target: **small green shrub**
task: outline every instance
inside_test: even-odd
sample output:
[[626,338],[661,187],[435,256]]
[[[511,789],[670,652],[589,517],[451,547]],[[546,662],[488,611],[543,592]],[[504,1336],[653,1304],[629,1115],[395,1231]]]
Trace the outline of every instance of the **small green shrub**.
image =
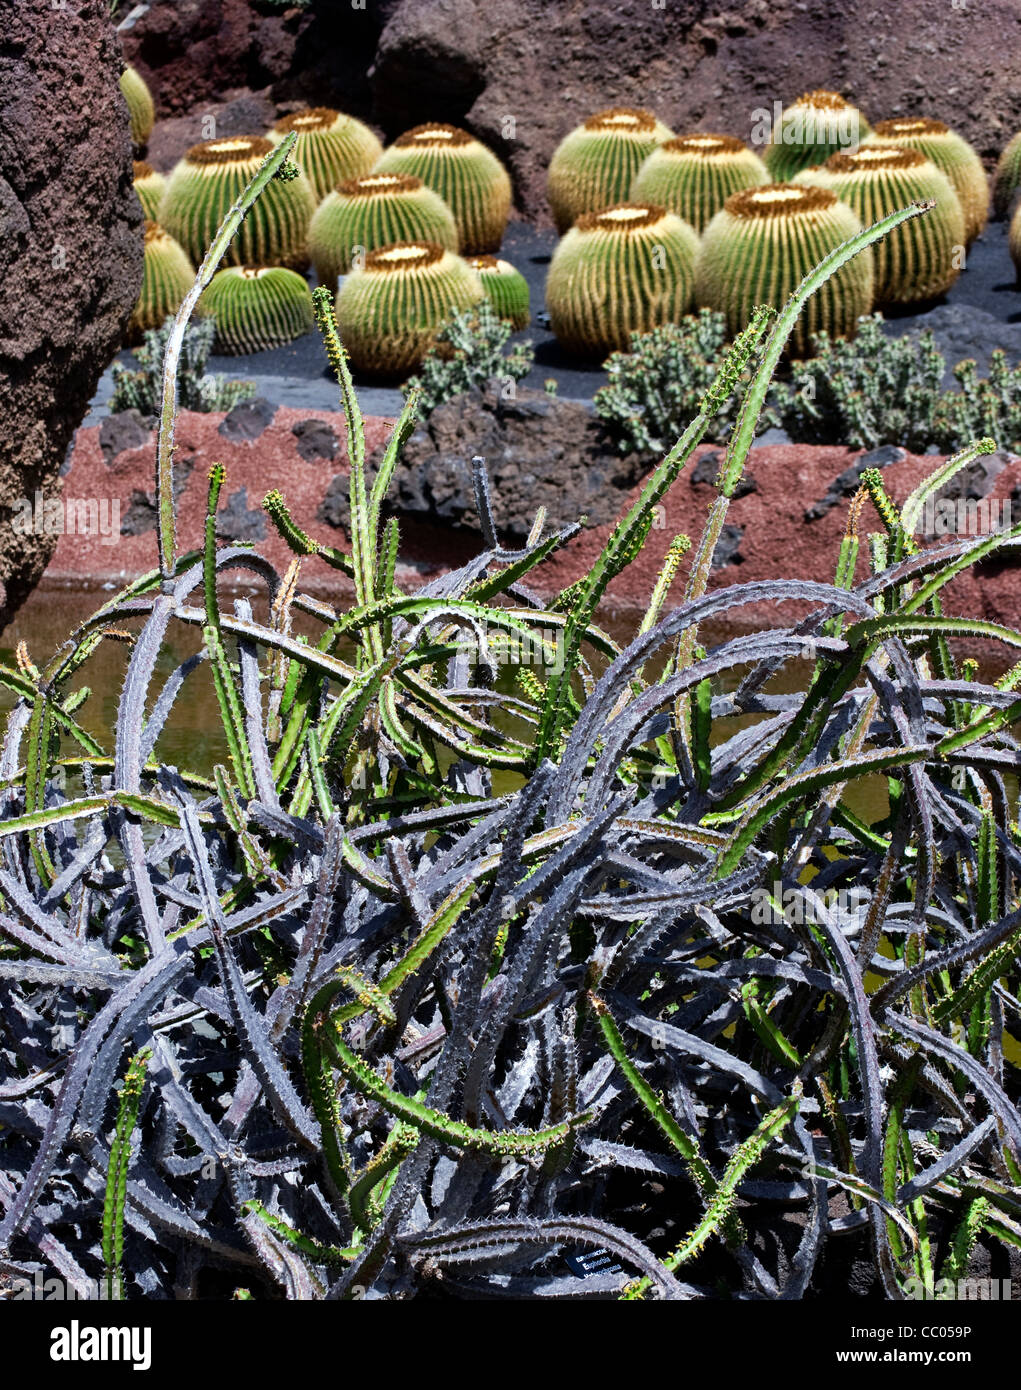
[[[630,352],[614,352],[604,364],[609,380],[594,396],[595,413],[606,423],[622,453],[656,454],[665,452],[684,431],[718,372],[720,360],[727,344],[726,317],[719,312],[703,308],[697,316],[688,315],[678,323],[661,326],[645,334],[632,334]],[[722,403],[708,434],[720,442],[730,433],[740,404],[740,397],[730,396]]]
[[934,441],[933,424],[946,362],[928,331],[916,340],[909,337],[891,338],[883,333],[881,313],[862,318],[854,341],[830,337],[825,331],[814,335],[815,358],[793,363],[790,381],[774,385],[774,405],[780,424],[795,441],[816,444],[844,444],[857,450],[891,442],[921,453]]
[[[178,387],[179,408],[200,412],[224,411],[255,395],[256,387],[253,381],[228,379],[219,375],[206,376],[205,368],[215,335],[215,321],[211,316],[191,323],[186,332],[181,353]],[[146,331],[142,345],[133,353],[140,366],[137,371],[115,362],[112,370],[114,389],[109,408],[114,413],[135,407],[144,415],[158,415],[162,400],[162,364],[173,318],[168,318],[160,329]]]
[[409,379],[405,386],[405,395],[414,387],[422,388],[420,411],[426,416],[443,402],[485,384],[493,378],[504,378],[515,382],[524,378],[530,370],[534,359],[534,351],[530,341],[518,343],[506,355],[503,350],[512,332],[510,324],[499,318],[490,302],[486,300],[477,305],[454,313],[437,335],[437,346],[425,356],[420,374]]
[[1021,363],[1009,368],[1004,350],[996,349],[991,353],[988,378],[979,378],[975,359],[964,359],[952,369],[961,390],[945,392],[936,410],[932,436],[943,452],[955,451],[973,438],[986,435],[996,439],[1001,448],[1021,453]]

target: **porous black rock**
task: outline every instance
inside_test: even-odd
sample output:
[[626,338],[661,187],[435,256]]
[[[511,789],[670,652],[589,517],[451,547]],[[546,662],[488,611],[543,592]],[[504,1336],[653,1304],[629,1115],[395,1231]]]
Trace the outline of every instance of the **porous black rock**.
[[218,428],[218,433],[232,442],[251,442],[259,438],[271,424],[275,416],[277,407],[262,396],[238,403],[228,412]]

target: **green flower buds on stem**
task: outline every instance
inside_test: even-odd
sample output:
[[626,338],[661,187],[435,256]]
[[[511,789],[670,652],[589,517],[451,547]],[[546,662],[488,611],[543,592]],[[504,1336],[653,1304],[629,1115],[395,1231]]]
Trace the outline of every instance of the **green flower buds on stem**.
[[[227,214],[275,147],[262,137],[230,137],[193,146],[172,171],[160,204],[159,221],[199,263]],[[270,179],[227,249],[223,260],[232,265],[281,265],[301,270],[307,265],[306,237],[315,206],[315,197],[307,178],[299,172],[296,177]]]
[[566,136],[554,152],[548,173],[547,192],[557,229],[561,235],[583,214],[599,211],[629,199],[633,181],[643,163],[656,147],[672,137],[672,131],[650,112],[639,108],[613,107],[595,114]]
[[399,242],[428,240],[456,253],[460,242],[453,213],[440,196],[415,175],[392,173],[373,173],[341,182],[318,206],[309,228],[308,248],[319,282],[335,291],[338,277],[346,274],[365,253]]
[[307,177],[317,200],[325,198],[339,182],[368,173],[383,152],[383,146],[369,127],[352,117],[329,108],[312,108],[288,115],[277,121],[266,137],[276,145],[293,131],[299,136],[291,156]]
[[457,226],[460,248],[463,254],[491,253],[499,249],[510,212],[512,191],[509,174],[493,152],[463,129],[442,123],[429,123],[405,132],[385,151],[374,167],[373,173],[413,174],[441,197],[451,209]]
[[[705,231],[697,262],[695,295],[697,304],[724,313],[731,337],[746,325],[756,304],[769,304],[778,310],[821,258],[863,230],[860,218],[829,189],[775,183],[733,194]],[[807,302],[790,338],[788,351],[796,358],[809,354],[812,335],[823,329],[836,336],[853,337],[859,317],[871,310],[874,281],[872,249],[868,248],[831,276]]]
[[668,140],[653,150],[642,164],[631,186],[630,197],[636,201],[647,201],[663,205],[686,221],[700,234],[733,192],[770,182],[770,175],[762,160],[740,140],[728,135],[695,133]]
[[878,306],[931,300],[945,293],[956,280],[962,267],[965,244],[965,220],[959,199],[946,176],[919,151],[901,145],[869,144],[851,154],[833,154],[823,167],[799,175],[794,182],[827,188],[856,212],[866,227],[896,210],[918,202],[935,203],[927,215],[902,224],[874,247],[876,273],[875,300]]
[[632,334],[647,332],[660,324],[677,322],[691,307],[698,239],[692,227],[659,205],[634,203],[582,215],[559,243],[551,263],[545,292],[553,331],[565,350],[583,356],[596,357],[628,348]]

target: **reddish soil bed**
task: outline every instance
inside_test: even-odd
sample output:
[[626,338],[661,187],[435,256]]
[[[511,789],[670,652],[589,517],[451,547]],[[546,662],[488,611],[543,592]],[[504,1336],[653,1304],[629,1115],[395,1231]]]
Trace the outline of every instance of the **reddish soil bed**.
[[[811,524],[804,522],[804,510],[826,494],[831,483],[858,455],[840,447],[774,446],[752,450],[748,468],[758,488],[732,502],[727,522],[741,528],[739,560],[713,572],[711,588],[779,576],[831,582],[850,499],[845,499]],[[309,412],[281,407],[264,433],[253,442],[232,442],[217,433],[224,416],[183,413],[178,424],[176,461],[189,474],[180,497],[177,541],[181,551],[201,546],[208,469],[221,460],[228,470],[220,508],[244,487],[248,506],[235,501],[232,513],[259,512],[266,491],[280,489],[299,524],[326,544],[347,546],[345,536],[315,516],[331,477],[347,468],[342,443],[335,458],[302,459],[293,429]],[[142,494],[152,495],[155,439],[106,463],[100,448],[98,427],[79,429],[64,486],[65,513],[68,499],[95,499],[109,510],[119,504],[121,522]],[[76,587],[107,582],[119,583],[155,567],[157,534],[151,529],[137,535],[62,535],[46,576],[49,583]],[[644,607],[670,538],[683,531],[697,541],[713,492],[707,485],[692,486],[690,464],[671,490],[641,559],[615,581],[607,599],[621,609]],[[945,611],[1021,627],[1021,560],[1007,557],[958,576],[946,592]],[[478,549],[471,533],[402,522],[401,584],[409,588],[464,561]],[[554,593],[587,572],[611,528],[588,529],[529,581],[538,592]],[[939,458],[909,456],[884,470],[886,490],[899,502],[940,464]],[[306,591],[343,595],[348,581],[318,560],[308,560],[301,581]],[[989,500],[1003,502],[1021,481],[1021,460],[1012,460],[1000,475]],[[280,567],[291,555],[264,516],[265,538],[257,547]],[[768,604],[733,611],[733,618],[742,624],[776,620]],[[366,419],[366,447],[369,452],[387,437],[391,421]],[[339,439],[345,438],[343,416],[321,414]],[[862,517],[862,534],[880,527],[868,509]]]

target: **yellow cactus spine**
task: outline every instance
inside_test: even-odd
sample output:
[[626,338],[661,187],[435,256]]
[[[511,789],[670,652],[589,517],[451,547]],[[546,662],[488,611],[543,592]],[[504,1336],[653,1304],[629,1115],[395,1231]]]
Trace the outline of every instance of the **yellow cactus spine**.
[[374,173],[343,182],[321,202],[309,226],[308,248],[320,282],[335,290],[337,278],[348,273],[354,263],[368,252],[400,241],[429,241],[456,252],[460,243],[453,213],[440,196],[412,174]]
[[642,164],[631,186],[630,198],[660,204],[675,213],[701,233],[730,195],[743,189],[770,182],[770,175],[762,160],[741,141],[732,136],[710,133],[695,133],[667,140],[652,151]]
[[310,108],[286,116],[277,121],[268,134],[270,141],[277,145],[292,131],[299,135],[291,156],[307,176],[317,200],[322,200],[341,182],[368,173],[383,152],[383,146],[370,128],[354,118],[330,108]]
[[869,132],[869,125],[860,111],[849,103],[838,93],[824,89],[817,89],[805,94],[784,111],[778,124],[772,131],[770,142],[765,153],[765,162],[774,180],[784,182],[803,170],[822,164],[831,154],[854,150]]
[[920,152],[945,174],[958,196],[964,213],[966,244],[970,245],[984,229],[988,218],[990,194],[989,183],[980,158],[972,146],[943,122],[919,117],[904,117],[878,122],[864,144],[884,143],[907,146]]

